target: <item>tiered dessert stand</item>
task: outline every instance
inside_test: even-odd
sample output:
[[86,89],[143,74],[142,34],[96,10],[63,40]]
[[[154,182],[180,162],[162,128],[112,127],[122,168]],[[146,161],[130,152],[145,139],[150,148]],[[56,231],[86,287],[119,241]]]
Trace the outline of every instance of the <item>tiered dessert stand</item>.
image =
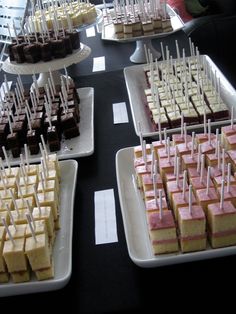
[[[181,29],[184,25],[183,21],[169,5],[167,5],[167,11],[170,17],[173,30],[170,32],[165,32],[147,36],[134,37],[125,39],[118,39],[114,31],[113,23],[105,24],[103,25],[102,36],[102,40],[114,41],[122,43],[132,42],[135,41],[136,45],[135,51],[133,53],[130,57],[130,61],[134,63],[146,63],[146,58],[145,47],[149,50],[152,55],[154,59],[158,59],[161,57],[161,53],[154,48],[152,44],[152,39],[157,38],[161,38],[167,36],[176,32]],[[110,10],[110,11],[112,15],[112,10]]]
[[54,59],[50,61],[46,62],[42,61],[34,64],[25,63],[21,64],[17,64],[16,62],[11,62],[8,57],[3,64],[3,70],[8,73],[15,74],[21,74],[25,75],[36,74],[40,73],[37,81],[39,87],[43,86],[48,83],[48,79],[50,75],[49,71],[51,71],[55,84],[60,83],[60,78],[61,74],[58,70],[63,68],[64,66],[67,67],[73,64],[79,63],[88,57],[91,53],[91,49],[87,46],[81,43],[80,49],[74,50],[72,54],[60,59]]

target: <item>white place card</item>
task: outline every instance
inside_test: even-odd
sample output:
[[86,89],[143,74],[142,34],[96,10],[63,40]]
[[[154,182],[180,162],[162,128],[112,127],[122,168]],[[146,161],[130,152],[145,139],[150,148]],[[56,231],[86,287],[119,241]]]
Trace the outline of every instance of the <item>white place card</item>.
[[96,36],[95,27],[93,26],[86,29],[86,36],[89,37],[95,37]]
[[118,241],[117,232],[116,216],[115,207],[114,191],[115,190],[111,189],[106,190],[96,191],[94,195],[95,209],[95,242],[98,246],[98,244],[112,243]]
[[105,69],[105,57],[103,56],[101,57],[97,57],[93,58],[93,72],[104,71]]
[[126,104],[125,102],[122,102],[118,103],[113,103],[113,120],[114,124],[127,123],[129,122],[128,117],[127,109]]

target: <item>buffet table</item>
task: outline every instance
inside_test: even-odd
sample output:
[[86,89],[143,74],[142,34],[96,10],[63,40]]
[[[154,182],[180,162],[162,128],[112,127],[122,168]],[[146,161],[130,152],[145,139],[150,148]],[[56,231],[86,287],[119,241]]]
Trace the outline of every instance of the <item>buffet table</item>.
[[[223,298],[227,297],[228,306],[234,300],[228,287],[229,280],[234,276],[236,257],[234,256],[162,267],[147,269],[138,267],[130,260],[127,249],[119,201],[116,181],[115,162],[116,152],[122,148],[139,144],[139,139],[135,134],[123,72],[123,67],[132,65],[128,57],[133,49],[133,43],[122,45],[102,42],[98,36],[94,38],[87,38],[81,33],[81,41],[91,47],[92,52],[87,60],[69,68],[69,75],[75,79],[77,87],[94,87],[95,91],[94,110],[94,125],[95,147],[94,154],[88,157],[78,158],[78,173],[74,209],[73,254],[72,275],[68,284],[61,290],[36,294],[1,298],[1,310],[16,311],[21,306],[36,306],[39,312],[51,308],[56,314],[64,305],[78,313],[128,313],[149,312],[151,308],[159,309],[163,308],[169,312],[185,305],[186,299],[191,300],[195,308],[202,308],[204,299],[212,292]],[[116,210],[118,242],[101,245],[95,245],[94,205],[94,192],[105,189],[114,189]],[[113,125],[112,103],[126,102],[128,111],[129,123]],[[163,43],[168,45],[173,56],[175,56],[175,46],[174,39],[179,38],[179,45],[188,49],[188,39],[180,32],[172,36],[163,39]],[[106,72],[92,73],[92,59],[102,55],[106,56]],[[30,82],[30,77],[23,77],[25,83]],[[154,45],[159,47],[160,43],[154,41]],[[8,75],[9,79],[14,76]]]

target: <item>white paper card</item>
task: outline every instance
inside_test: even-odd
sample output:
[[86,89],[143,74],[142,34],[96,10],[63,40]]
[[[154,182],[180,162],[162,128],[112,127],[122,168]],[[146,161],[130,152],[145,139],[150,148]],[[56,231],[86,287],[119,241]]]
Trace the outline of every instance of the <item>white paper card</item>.
[[107,189],[109,190],[96,191],[94,196],[95,208],[95,244],[102,244],[116,242],[118,241],[117,232],[116,215],[115,208],[114,189]]
[[129,122],[128,117],[127,109],[126,104],[125,102],[121,102],[119,103],[113,103],[113,120],[114,124],[124,123],[128,123]]
[[95,37],[96,35],[94,26],[87,28],[86,31],[86,36],[89,37]]
[[93,72],[102,71],[106,70],[105,69],[105,57],[103,56],[101,57],[97,57],[93,58]]
[[[3,82],[0,88],[1,97],[4,98],[4,91],[5,90],[6,93],[7,91],[7,87],[5,82]],[[11,89],[12,81],[8,81],[8,83],[9,91]],[[2,89],[4,88],[4,90]]]

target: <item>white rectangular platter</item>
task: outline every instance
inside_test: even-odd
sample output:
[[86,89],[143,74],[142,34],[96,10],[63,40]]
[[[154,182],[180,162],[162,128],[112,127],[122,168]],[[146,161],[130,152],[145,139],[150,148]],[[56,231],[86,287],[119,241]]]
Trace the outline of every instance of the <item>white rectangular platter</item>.
[[133,182],[132,176],[135,172],[133,164],[133,148],[130,147],[119,150],[116,155],[116,172],[119,197],[125,233],[129,256],[134,263],[141,267],[145,267],[149,268],[173,264],[188,262],[213,258],[236,254],[236,246],[227,247],[218,249],[211,249],[208,244],[206,251],[202,251],[190,253],[176,253],[159,255],[155,256],[152,251],[151,244],[149,238],[146,220],[144,203],[139,191],[138,191]]
[[[136,65],[138,66],[125,67],[124,72],[125,80],[130,104],[135,131],[138,136],[139,134],[139,122],[140,122],[143,134],[144,137],[153,136],[158,136],[158,132],[154,130],[144,104],[145,98],[144,90],[147,86],[145,74],[143,69],[144,65]],[[236,102],[236,91],[223,74],[210,58],[205,55],[200,56],[204,58],[209,65],[213,74],[220,78],[221,86],[221,97],[231,112],[231,106],[235,106]],[[211,125],[214,126],[219,126],[224,124],[228,124],[231,122],[228,120],[221,120],[223,121],[212,122]],[[187,126],[189,130],[193,129],[195,130],[203,128],[203,124],[198,124],[196,125]],[[174,128],[172,129],[167,129],[167,133],[172,133],[176,132],[180,130],[180,128]],[[160,64],[163,62],[157,62]]]
[[77,177],[77,171],[78,165],[75,160],[67,160],[63,161],[60,161],[61,173],[60,196],[60,208],[59,206],[61,228],[57,232],[53,250],[54,263],[55,271],[55,275],[53,279],[42,281],[37,281],[35,278],[28,282],[15,284],[10,281],[4,284],[0,284],[0,297],[40,292],[60,289],[66,285],[70,279],[72,268],[72,245],[73,223],[73,218],[74,200]]
[[[94,151],[94,90],[91,86],[77,89],[80,98],[80,102],[79,106],[80,110],[80,120],[79,124],[80,136],[70,139],[62,139],[61,144],[61,149],[56,152],[59,160],[64,159],[70,159],[79,157],[83,157],[91,155]],[[41,157],[41,153],[35,155],[29,155],[29,162],[33,163],[35,162],[39,162]],[[20,163],[20,158],[13,158],[10,152],[8,151],[9,160],[12,165],[16,165]],[[24,156],[24,149],[22,149],[23,158]]]
[[[172,28],[173,30],[170,32],[166,32],[145,36],[133,37],[125,39],[124,38],[120,39],[117,38],[114,29],[113,23],[105,24],[103,25],[102,34],[102,39],[104,40],[121,42],[122,43],[133,41],[140,40],[147,38],[151,39],[154,38],[161,38],[176,32],[183,28],[184,24],[182,20],[176,13],[169,5],[167,5],[167,9],[168,13],[170,16]],[[114,10],[110,10],[111,15],[113,16],[114,14]]]

